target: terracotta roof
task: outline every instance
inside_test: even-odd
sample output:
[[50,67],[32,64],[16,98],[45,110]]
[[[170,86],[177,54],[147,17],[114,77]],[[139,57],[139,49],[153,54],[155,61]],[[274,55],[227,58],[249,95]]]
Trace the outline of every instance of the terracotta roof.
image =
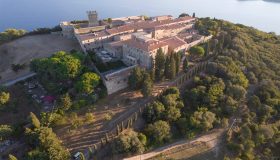
[[175,24],[177,22],[189,21],[197,19],[189,16],[184,16],[186,17],[182,17],[175,19],[174,20]]
[[186,42],[176,36],[174,37],[168,38],[162,41],[165,42],[167,44],[168,44],[169,47],[173,49],[175,49],[184,45],[187,44]]
[[182,24],[178,24],[178,23],[187,21],[196,19],[192,17],[180,17],[182,18],[170,19],[159,21],[141,21],[130,24],[125,25],[113,28],[112,29],[108,29],[104,31],[87,34],[81,35],[79,35],[79,37],[82,41],[97,38],[107,36],[110,34],[118,34],[120,33],[132,31],[138,29],[158,29],[162,28],[169,29],[175,29],[184,25]]
[[151,18],[164,17],[174,17],[171,15],[159,15],[161,16],[155,16]]
[[108,36],[109,34],[108,33],[104,31],[100,31],[100,32],[91,33],[87,34],[84,34],[78,35],[81,40],[83,41],[92,39],[102,37]]
[[126,45],[131,47],[140,49],[147,52],[154,51],[152,50],[158,49],[162,47],[167,46],[167,44],[165,42],[159,41],[152,39],[148,41],[144,42],[139,41],[139,40],[132,39],[125,42]]
[[187,37],[187,39],[192,37],[193,34],[189,33],[185,32],[187,33],[181,33],[177,35],[180,39],[185,40]]
[[182,18],[170,19],[159,21],[143,21],[134,23],[134,26],[139,29],[155,29],[157,27],[170,25],[179,23],[183,22],[182,23],[187,21],[194,20],[196,19],[192,17],[180,17]]
[[120,47],[122,47],[125,43],[126,45],[127,40],[125,41],[116,41],[109,43],[106,44],[108,45],[115,48]]
[[170,30],[182,28],[187,26],[183,24],[170,24],[172,25],[159,26],[155,27],[155,30]]
[[117,27],[110,29],[106,30],[107,33],[112,34],[116,34],[126,32],[135,30],[133,29],[135,28],[131,25],[125,25]]

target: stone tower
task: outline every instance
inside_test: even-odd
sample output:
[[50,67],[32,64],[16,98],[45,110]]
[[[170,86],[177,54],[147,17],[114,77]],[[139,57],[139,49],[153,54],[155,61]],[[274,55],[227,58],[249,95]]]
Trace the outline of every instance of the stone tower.
[[98,19],[98,15],[96,11],[87,11],[89,22],[89,27],[96,26],[100,25],[99,24]]

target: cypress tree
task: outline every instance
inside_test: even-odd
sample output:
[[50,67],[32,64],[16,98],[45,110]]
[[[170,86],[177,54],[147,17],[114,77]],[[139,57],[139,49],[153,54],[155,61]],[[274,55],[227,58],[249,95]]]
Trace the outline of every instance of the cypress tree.
[[130,127],[130,120],[131,120],[130,118],[127,122],[127,127],[125,128],[129,129]]
[[138,114],[136,113],[135,113],[134,119],[136,122],[138,118]]
[[93,156],[93,151],[91,147],[88,147],[89,154],[89,158],[92,158]]
[[34,113],[30,112],[30,116],[32,125],[36,128],[40,128],[40,122],[36,115]]
[[210,52],[210,44],[209,40],[206,44],[206,45],[205,49],[206,48],[205,52],[205,56],[208,56]]
[[170,79],[174,79],[176,75],[176,64],[174,56],[174,54],[172,54],[170,60],[170,73],[169,77]]
[[135,67],[132,72],[129,78],[129,86],[133,89],[137,89],[141,88],[141,87],[143,80],[143,76],[144,70],[143,70],[139,67]]
[[134,126],[133,125],[133,118],[131,118],[130,121],[130,127]]
[[121,131],[120,132],[120,128],[118,124],[117,127],[117,135],[119,135]]
[[106,135],[106,141],[108,144],[109,140],[109,136],[108,133],[104,134]]
[[157,81],[161,81],[164,75],[164,69],[165,61],[165,57],[163,52],[161,48],[157,51],[157,53],[155,57],[155,78]]
[[178,74],[180,69],[181,57],[180,53],[176,53],[175,55],[176,65],[176,74]]
[[186,57],[184,60],[183,66],[183,70],[186,71],[188,68],[188,61]]
[[225,36],[223,35],[225,34],[221,34],[219,38],[218,45],[218,49],[220,54],[221,53],[223,49]]
[[16,160],[18,159],[14,156],[10,154],[9,153],[8,160]]
[[125,127],[124,129],[124,124],[122,120],[121,127],[121,131],[124,131]]
[[96,144],[93,145],[94,151],[98,150],[97,149],[97,148]]
[[170,56],[166,56],[165,66],[164,73],[165,78],[169,78],[170,72]]
[[145,98],[146,97],[147,97],[151,95],[152,93],[153,86],[153,82],[151,78],[150,79],[150,74],[146,73],[145,72],[144,79],[144,80],[141,92]]
[[153,57],[152,60],[152,68],[150,72],[150,76],[153,82],[154,80],[155,82],[155,62],[153,61],[155,61]]
[[81,152],[80,156],[80,160],[86,160],[86,159],[83,153],[81,151],[80,154]]

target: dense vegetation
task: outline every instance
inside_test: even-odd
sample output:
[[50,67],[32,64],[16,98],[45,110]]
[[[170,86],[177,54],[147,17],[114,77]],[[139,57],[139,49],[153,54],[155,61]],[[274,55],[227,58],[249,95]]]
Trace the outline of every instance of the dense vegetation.
[[6,29],[5,31],[1,32],[0,33],[0,45],[4,43],[9,42],[11,41],[27,35],[31,35],[44,34],[51,34],[49,33],[54,32],[61,31],[61,27],[60,26],[56,26],[52,28],[39,28],[29,32],[25,31],[27,30],[18,29],[20,30],[14,29]]
[[[242,123],[235,129],[228,133],[227,141],[228,143],[228,153],[224,159],[240,158],[241,159],[265,159],[274,156],[279,156],[278,148],[279,150],[279,127],[280,89],[280,65],[278,62],[280,58],[280,37],[272,33],[265,33],[249,27],[244,26],[239,24],[235,25],[231,23],[219,20],[213,20],[206,18],[199,21],[195,27],[203,34],[214,34],[216,43],[211,43],[216,45],[215,52],[219,54],[218,58],[214,61],[209,69],[209,73],[223,79],[226,84],[226,92],[228,97],[221,102],[234,104],[243,100],[246,105],[242,112],[241,117]],[[232,105],[231,109],[225,113],[229,114],[234,108],[240,108],[240,106]]]
[[[174,79],[179,72],[180,68],[180,65],[182,57],[183,56],[181,52],[177,53],[172,53],[168,55],[164,55],[162,49],[159,49],[155,57],[154,63],[152,63],[152,67],[153,66],[151,70],[146,70],[139,67],[134,68],[129,78],[129,84],[130,88],[136,90],[141,89],[141,93],[146,97],[150,96],[152,93],[152,89],[154,81],[155,82],[159,82],[165,79],[170,80]],[[184,66],[185,70],[188,66],[188,62],[186,58],[184,62]]]
[[[214,38],[206,44],[191,48],[190,53],[196,58],[206,56],[210,54],[214,55],[210,60],[209,65],[204,73],[198,74],[186,88],[181,88],[181,94],[178,88],[168,88],[153,102],[146,107],[143,112],[143,117],[146,123],[142,131],[124,130],[111,144],[113,154],[128,153],[141,153],[146,150],[182,137],[192,138],[200,133],[204,133],[214,128],[222,127],[227,131],[226,139],[225,159],[247,160],[260,159],[268,159],[272,157],[279,157],[280,119],[280,62],[280,37],[272,33],[265,33],[252,28],[215,19],[204,18],[198,20],[195,26],[201,34],[206,35],[212,34]],[[26,154],[27,159],[69,159],[69,153],[62,145],[50,127],[63,124],[70,123],[70,129],[75,129],[83,124],[93,123],[95,118],[92,113],[87,113],[82,120],[74,111],[95,99],[94,93],[99,83],[100,78],[87,67],[87,58],[76,52],[69,54],[61,51],[48,58],[33,60],[30,68],[39,75],[41,81],[47,89],[57,94],[59,98],[52,116],[48,113],[41,113],[41,121],[31,112],[30,119],[32,126],[26,129],[25,135],[31,150]],[[175,53],[165,56],[159,49],[155,58],[155,69],[149,71],[136,67],[129,78],[129,84],[132,89],[140,89],[145,98],[151,95],[154,81],[158,82],[164,79],[173,79],[179,71],[179,63],[182,57],[181,53]],[[0,141],[12,135],[15,129],[12,125],[0,125]],[[9,93],[5,91],[0,91],[0,108],[9,102]],[[236,122],[234,128],[228,130],[229,124],[233,123],[232,119],[240,119],[242,122]],[[184,60],[183,70],[189,70],[188,61]],[[106,118],[110,120],[111,116]]]
[[77,52],[69,53],[63,52],[65,51],[60,51],[48,58],[34,59],[31,63],[31,70],[37,73],[40,80],[43,85],[50,91],[54,93],[64,93],[75,85],[76,91],[79,93],[85,93],[89,94],[93,92],[94,88],[99,84],[100,78],[98,75],[90,71],[87,66],[87,58],[84,54]]
[[180,63],[182,57],[182,53],[172,53],[168,55],[164,55],[162,49],[159,49],[155,57],[154,71],[153,76],[155,77],[155,81],[160,81],[164,79],[173,79],[179,71]]
[[25,30],[24,30],[9,29],[5,30],[6,31],[0,33],[0,45],[4,43],[18,38],[21,37],[27,33]]
[[[207,35],[211,34],[215,37],[207,43],[191,49],[191,55],[199,57],[211,54],[216,56],[211,61],[204,74],[200,74],[193,78],[193,83],[186,88],[181,97],[178,89],[172,88],[167,90],[155,101],[146,107],[143,114],[143,117],[147,123],[145,128],[142,132],[147,136],[147,141],[146,148],[159,145],[174,139],[178,135],[190,138],[200,133],[219,127],[226,128],[228,132],[225,141],[227,147],[225,149],[225,159],[240,159],[244,160],[263,159],[268,159],[272,157],[279,157],[279,136],[280,122],[279,118],[280,102],[280,65],[278,62],[280,58],[280,37],[272,33],[265,33],[249,27],[238,24],[234,24],[219,20],[206,18],[200,20],[196,23],[196,27],[201,34]],[[164,69],[166,59],[159,50],[155,60],[155,80],[161,80],[166,76]],[[143,77],[140,71],[134,71],[132,85],[140,89]],[[231,130],[228,130],[233,118],[239,119]],[[184,70],[189,69],[188,61],[184,61]]]
[[56,134],[52,131],[52,129],[46,126],[41,125],[39,120],[37,118],[32,112],[30,115],[30,119],[32,124],[32,128],[27,128],[25,132],[27,138],[28,144],[34,149],[27,153],[26,159],[31,160],[35,159],[46,160],[57,160],[68,159],[70,158],[70,154],[68,150],[67,151],[65,147],[63,147],[61,141],[57,138]]

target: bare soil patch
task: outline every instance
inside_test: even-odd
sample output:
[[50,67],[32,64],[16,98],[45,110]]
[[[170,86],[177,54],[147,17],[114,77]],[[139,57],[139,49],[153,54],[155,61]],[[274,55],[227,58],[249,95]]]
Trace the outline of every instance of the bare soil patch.
[[[73,39],[68,39],[58,35],[46,34],[48,35],[39,35],[27,36],[13,41],[0,46],[0,75],[3,79],[0,79],[0,83],[6,82],[6,81],[15,79],[22,76],[27,74],[30,72],[28,67],[31,60],[35,58],[49,57],[51,55],[55,52],[63,50],[65,51],[69,51],[73,49],[80,50],[80,47],[77,41]],[[17,73],[11,70],[11,64],[26,64],[27,67],[23,70],[21,70]]]
[[0,113],[0,124],[15,124],[25,122],[27,121],[30,112],[37,114],[38,114],[40,110],[40,106],[33,101],[30,95],[29,96],[26,92],[23,84],[17,84],[12,86],[7,89],[10,94],[10,100],[7,105],[3,106],[2,107]]
[[[119,117],[127,110],[135,104],[143,99],[141,93],[133,91],[127,91],[111,95],[101,100],[95,105],[97,107],[91,111],[81,111],[84,112],[92,112],[95,117],[95,123],[88,125],[84,125],[80,127],[72,132],[69,132],[70,125],[68,124],[63,127],[56,127],[55,131],[59,137],[60,137],[64,144],[69,150],[73,152],[77,151],[81,151],[86,148],[91,146],[96,143],[100,141],[100,138],[104,136],[107,131],[111,128],[110,123]],[[111,121],[106,121],[104,116],[108,113],[112,113],[113,115]],[[83,117],[85,113],[80,113],[79,117]]]

